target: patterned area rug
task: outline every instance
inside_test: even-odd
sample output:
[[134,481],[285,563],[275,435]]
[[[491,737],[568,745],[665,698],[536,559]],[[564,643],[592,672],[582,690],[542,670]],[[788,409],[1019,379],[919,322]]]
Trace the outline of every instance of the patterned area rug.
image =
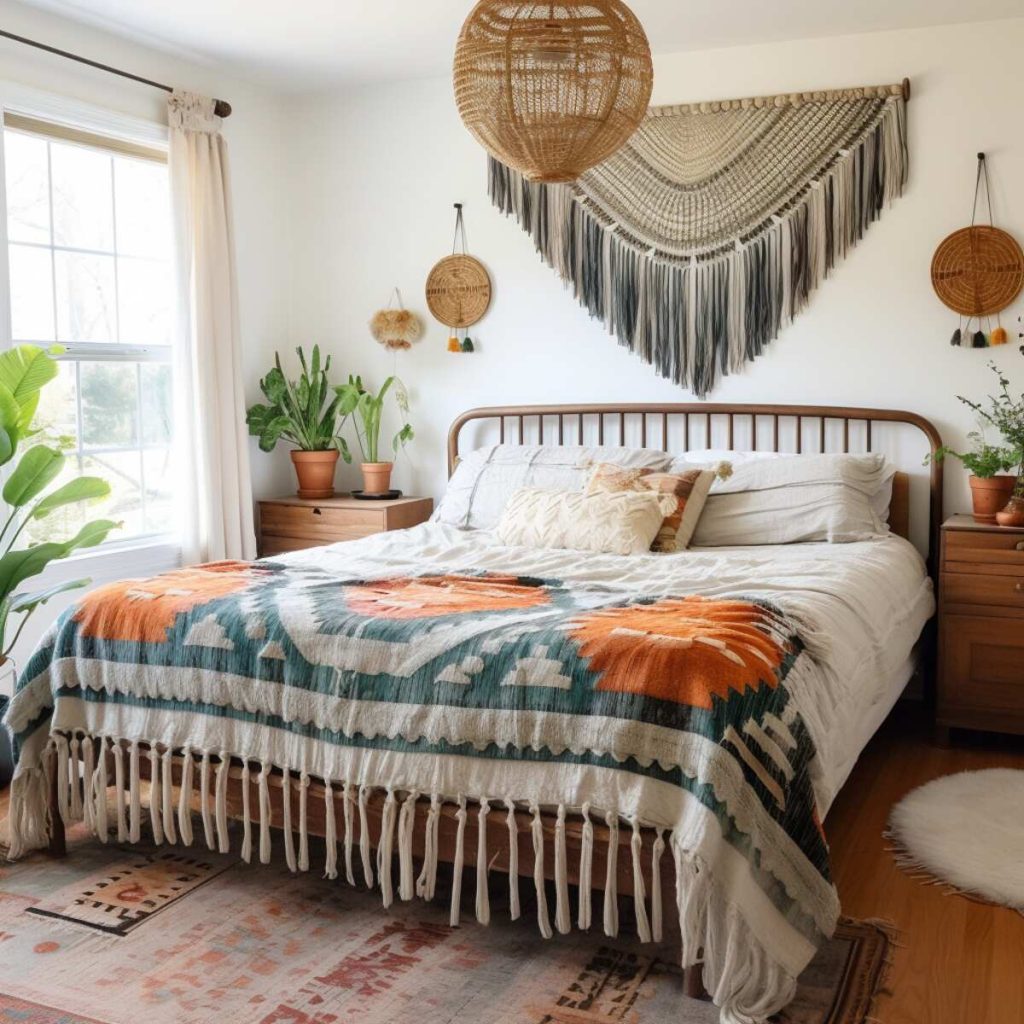
[[[384,911],[378,895],[310,875],[291,875],[283,864],[257,868],[197,848],[104,846],[72,831],[68,858],[55,862],[39,854],[17,865],[0,865],[0,1024],[209,1024],[393,1024],[414,1019],[421,1024],[715,1024],[718,1014],[711,1005],[684,997],[679,967],[638,943],[580,932],[540,941],[527,906],[518,924],[497,918],[489,929],[471,923],[449,928],[445,901],[399,903]],[[891,942],[883,926],[846,920],[802,978],[798,998],[780,1019],[787,1024],[863,1024],[882,985]],[[491,899],[498,905],[507,889],[497,878]]]

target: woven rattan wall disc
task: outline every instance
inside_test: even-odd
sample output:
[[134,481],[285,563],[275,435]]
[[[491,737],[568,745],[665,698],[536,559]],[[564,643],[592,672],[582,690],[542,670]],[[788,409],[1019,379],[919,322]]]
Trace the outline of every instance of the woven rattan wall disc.
[[991,226],[979,225],[961,229],[947,236],[938,247],[932,259],[931,277],[934,290],[944,304],[961,315],[976,317],[997,313],[1012,303],[1024,285],[1024,253],[1016,240],[1005,231]]
[[491,284],[489,276],[482,263],[474,257],[462,254],[454,254],[439,261],[429,273],[426,285],[426,300],[431,313],[437,320],[451,328],[468,327],[478,322],[487,311],[491,296]]

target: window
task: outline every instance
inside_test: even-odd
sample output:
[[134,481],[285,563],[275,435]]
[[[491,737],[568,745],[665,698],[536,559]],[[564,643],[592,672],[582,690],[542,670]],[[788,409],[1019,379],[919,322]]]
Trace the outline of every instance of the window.
[[100,506],[72,506],[25,530],[33,542],[69,534],[85,521],[101,515],[123,521],[123,528],[111,537],[116,542],[172,533],[175,519],[171,486],[173,277],[168,172],[164,152],[7,113],[3,133],[11,335],[13,343],[61,344],[60,377],[44,390],[35,424],[43,429],[38,440],[60,447],[69,455],[65,475],[96,474],[110,482],[113,495]]

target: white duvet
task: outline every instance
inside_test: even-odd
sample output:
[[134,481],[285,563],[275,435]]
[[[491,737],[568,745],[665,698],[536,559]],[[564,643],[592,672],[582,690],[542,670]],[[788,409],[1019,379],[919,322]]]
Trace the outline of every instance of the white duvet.
[[910,543],[898,537],[844,544],[814,543],[772,546],[692,549],[675,554],[599,555],[573,551],[503,546],[486,530],[464,530],[434,522],[406,530],[275,557],[276,562],[314,565],[343,575],[366,578],[474,569],[610,584],[628,591],[632,583],[642,583],[646,594],[663,587],[666,593],[706,595],[743,594],[772,601],[799,626],[800,634],[819,669],[812,684],[792,693],[817,747],[818,764],[814,782],[820,815],[824,816],[860,754],[899,696],[913,671],[912,649],[936,605],[922,557]]

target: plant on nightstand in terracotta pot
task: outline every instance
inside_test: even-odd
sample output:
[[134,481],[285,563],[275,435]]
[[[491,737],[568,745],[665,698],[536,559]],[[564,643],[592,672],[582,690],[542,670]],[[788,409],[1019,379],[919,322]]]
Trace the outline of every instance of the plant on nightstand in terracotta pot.
[[258,437],[260,450],[272,451],[280,439],[289,442],[296,447],[290,454],[298,480],[298,496],[307,500],[333,497],[335,468],[340,454],[346,462],[352,462],[347,443],[340,433],[348,414],[343,410],[343,399],[328,381],[330,355],[322,364],[318,345],[314,345],[308,364],[302,348],[296,348],[302,371],[297,380],[289,380],[283,372],[279,355],[275,353],[275,366],[259,384],[269,404],[257,404],[248,409],[246,419],[250,434]]
[[[404,419],[409,410],[408,395],[403,384],[394,375],[388,378],[376,395],[364,387],[361,377],[350,377],[348,384],[336,388],[343,414],[353,414],[358,443],[363,457],[362,468],[365,496],[385,495],[390,489],[393,462],[380,460],[379,446],[382,416],[387,393],[392,391],[397,406]],[[414,437],[413,427],[405,421],[391,441],[394,454]]]

